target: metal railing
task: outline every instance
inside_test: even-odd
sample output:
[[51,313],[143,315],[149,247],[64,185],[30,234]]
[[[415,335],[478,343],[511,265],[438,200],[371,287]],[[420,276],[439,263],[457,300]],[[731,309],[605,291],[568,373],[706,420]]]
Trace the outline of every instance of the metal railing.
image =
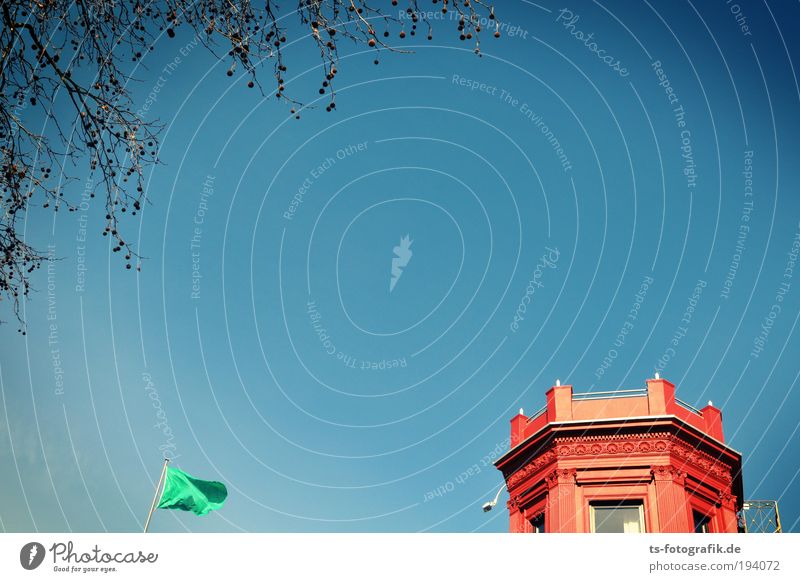
[[592,400],[618,398],[636,397],[647,396],[647,388],[638,388],[636,389],[617,390],[577,393],[573,393],[572,396],[573,400]]
[[529,423],[542,414],[546,412],[547,408],[547,406],[546,405],[541,408],[528,417],[528,419],[527,423]]
[[675,402],[684,408],[699,415],[699,416],[703,416],[703,414],[701,410],[677,398],[675,398]]

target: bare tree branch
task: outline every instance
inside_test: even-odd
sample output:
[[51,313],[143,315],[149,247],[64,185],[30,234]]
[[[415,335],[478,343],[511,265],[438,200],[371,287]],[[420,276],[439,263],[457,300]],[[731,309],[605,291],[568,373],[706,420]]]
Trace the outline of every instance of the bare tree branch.
[[[106,212],[102,234],[113,238],[113,251],[123,254],[126,269],[141,268],[141,259],[133,244],[121,235],[124,216],[135,216],[149,200],[144,188],[143,170],[157,162],[159,126],[138,116],[129,88],[133,69],[164,34],[171,39],[181,26],[191,29],[204,47],[228,63],[227,76],[233,76],[236,68],[242,67],[250,87],[261,87],[257,74],[265,64],[272,63],[276,97],[286,103],[297,118],[303,103],[287,93],[284,79],[287,71],[284,47],[288,41],[290,17],[298,18],[304,32],[319,49],[323,79],[318,93],[331,97],[326,109],[335,110],[334,80],[337,74],[338,48],[342,39],[379,50],[405,52],[389,44],[390,28],[399,28],[398,37],[414,36],[421,24],[432,39],[429,13],[422,9],[423,0],[405,0],[401,9],[398,0],[390,0],[394,14],[373,5],[381,0],[299,0],[295,12],[284,11],[272,0],[188,0],[0,0],[0,185],[0,301],[7,300],[25,334],[20,300],[31,292],[30,275],[49,257],[24,241],[18,227],[33,207],[74,212],[79,207],[65,196],[66,186],[75,180],[65,168],[87,165],[94,189],[89,196],[104,196]],[[480,52],[481,13],[494,20],[493,7],[482,0],[427,0],[429,10],[451,13],[460,39],[475,42],[475,52]],[[50,129],[41,133],[31,130],[31,119],[47,120]],[[378,24],[384,30],[380,37],[375,30]],[[216,53],[221,46],[228,54]]]

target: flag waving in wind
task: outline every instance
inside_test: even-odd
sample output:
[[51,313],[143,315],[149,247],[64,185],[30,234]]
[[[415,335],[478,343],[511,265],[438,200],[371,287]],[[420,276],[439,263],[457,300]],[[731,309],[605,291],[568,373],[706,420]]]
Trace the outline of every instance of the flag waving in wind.
[[[153,501],[144,526],[144,532],[147,532],[155,508],[172,509],[178,509],[192,512],[197,515],[205,515],[210,511],[222,508],[227,495],[227,488],[223,483],[198,479],[176,468],[168,467],[169,459],[165,459],[161,475],[157,484]],[[163,492],[161,488],[163,482]]]
[[222,507],[227,496],[226,486],[221,482],[200,480],[176,468],[167,466],[166,479],[158,508],[191,511],[197,515],[204,515],[211,511]]

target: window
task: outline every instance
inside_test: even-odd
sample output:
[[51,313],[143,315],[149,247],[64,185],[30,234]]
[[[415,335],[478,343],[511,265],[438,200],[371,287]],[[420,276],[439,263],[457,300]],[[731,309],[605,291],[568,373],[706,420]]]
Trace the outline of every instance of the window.
[[533,533],[545,533],[545,523],[544,512],[543,512],[532,519],[531,522]]
[[644,522],[643,506],[641,502],[610,501],[606,502],[591,503],[590,508],[592,531],[596,533],[639,533],[645,531]]
[[696,533],[710,533],[710,517],[704,514],[697,511],[693,511],[694,531]]

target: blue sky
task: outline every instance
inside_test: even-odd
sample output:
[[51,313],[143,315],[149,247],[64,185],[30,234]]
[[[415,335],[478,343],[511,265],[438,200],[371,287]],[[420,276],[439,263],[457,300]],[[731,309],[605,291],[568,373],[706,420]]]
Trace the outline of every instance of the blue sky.
[[[164,450],[188,473],[228,483],[230,497],[223,510],[203,518],[161,510],[152,523],[153,531],[505,531],[506,512],[480,512],[502,481],[487,459],[508,448],[508,421],[518,408],[537,410],[557,377],[580,391],[639,387],[659,368],[685,402],[721,406],[727,441],[744,455],[744,485],[748,499],[778,499],[785,528],[799,528],[797,337],[800,291],[793,264],[800,228],[798,165],[797,5],[743,5],[689,2],[515,3],[498,11],[506,36],[482,39],[483,58],[455,38],[455,22],[435,21],[434,40],[408,36],[401,44],[413,54],[380,54],[343,43],[335,112],[325,113],[326,98],[295,120],[286,107],[248,87],[184,34],[159,40],[135,90],[141,104],[163,78],[144,115],[164,122],[159,164],[146,176],[151,204],[127,227],[145,259],[141,272],[127,271],[100,234],[104,209],[94,204],[78,214],[29,212],[27,236],[60,258],[37,273],[37,292],[24,304],[29,333],[20,337],[13,325],[1,325],[0,526],[8,531],[137,531],[145,519]],[[290,93],[314,100],[319,84],[318,55],[306,38],[288,46]],[[393,250],[407,234],[412,254],[391,291]],[[614,343],[634,304],[639,313],[622,346]],[[575,35],[589,33],[611,66]],[[79,199],[85,183],[71,186]]]

